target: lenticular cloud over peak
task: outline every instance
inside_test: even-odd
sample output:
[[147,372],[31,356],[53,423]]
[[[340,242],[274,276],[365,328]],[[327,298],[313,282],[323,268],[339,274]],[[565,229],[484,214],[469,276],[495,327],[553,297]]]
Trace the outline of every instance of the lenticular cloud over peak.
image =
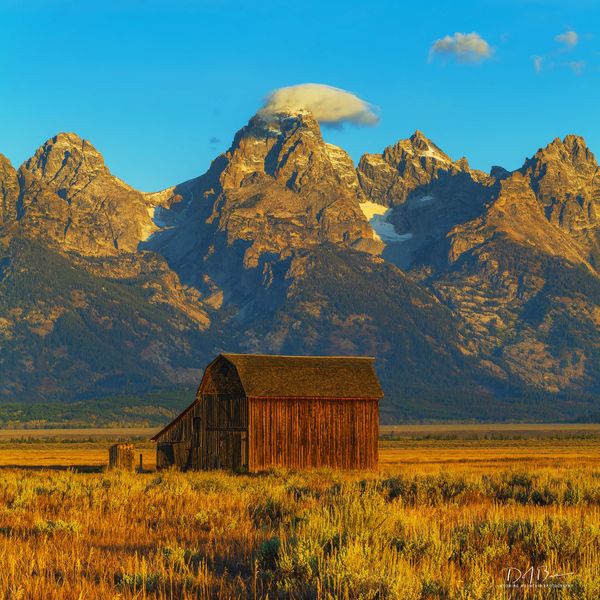
[[305,109],[310,111],[319,122],[325,125],[339,125],[348,122],[358,125],[375,125],[379,119],[372,105],[350,92],[323,84],[307,83],[277,89],[270,93],[261,112],[265,114],[274,113],[289,110]]

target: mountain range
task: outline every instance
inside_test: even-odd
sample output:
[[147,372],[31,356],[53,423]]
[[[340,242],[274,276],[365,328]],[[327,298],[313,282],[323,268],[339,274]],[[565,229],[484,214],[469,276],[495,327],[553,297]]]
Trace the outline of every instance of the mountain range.
[[228,151],[218,156],[205,174],[157,193],[142,193],[111,174],[101,155],[86,139],[62,132],[45,143],[17,170],[0,154],[0,422],[12,424],[26,422],[159,422],[188,401],[206,363],[219,351],[288,354],[374,355],[386,396],[381,405],[382,419],[588,420],[600,415],[600,168],[582,137],[556,138],[512,172],[494,166],[488,174],[471,168],[465,158],[454,161],[420,131],[376,154],[365,154],[356,167],[346,151],[323,140],[319,125],[309,111],[299,110],[273,113],[259,112],[236,134]]

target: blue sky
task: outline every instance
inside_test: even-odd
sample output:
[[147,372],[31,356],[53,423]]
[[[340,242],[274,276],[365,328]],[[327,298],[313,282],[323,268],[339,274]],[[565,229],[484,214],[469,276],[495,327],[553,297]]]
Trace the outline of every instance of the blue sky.
[[[260,108],[267,94],[280,87],[315,81],[348,90],[377,107],[380,118],[377,126],[324,128],[325,139],[346,148],[357,162],[363,152],[380,152],[385,146],[420,129],[455,159],[465,155],[473,166],[487,171],[493,163],[512,169],[558,135],[583,134],[592,150],[600,154],[600,120],[597,107],[600,94],[600,2],[593,0],[528,0],[429,2],[342,1],[260,2],[226,0],[198,1],[62,1],[0,0],[0,149],[17,167],[47,139],[59,131],[73,131],[90,140],[104,155],[112,172],[136,187],[149,191],[163,188],[203,173],[213,158],[228,147],[234,133]],[[435,42],[457,33],[476,33],[490,51],[461,61],[455,36],[431,50]],[[576,36],[555,38],[570,31]]]

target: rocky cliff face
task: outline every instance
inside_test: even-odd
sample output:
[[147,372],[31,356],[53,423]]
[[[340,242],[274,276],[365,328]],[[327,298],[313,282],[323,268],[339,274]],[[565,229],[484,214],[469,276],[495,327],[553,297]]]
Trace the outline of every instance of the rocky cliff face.
[[17,207],[19,196],[19,186],[17,174],[10,162],[4,155],[0,154],[0,226],[16,221],[17,213]]
[[315,248],[324,243],[375,253],[382,248],[360,208],[360,201],[364,200],[351,159],[343,150],[324,142],[318,125],[310,113],[299,111],[294,113],[258,114],[237,133],[229,150],[215,160],[205,175],[175,187],[161,195],[148,197],[148,201],[162,204],[157,213],[168,227],[155,234],[143,247],[163,254],[184,282],[201,290],[204,300],[220,307],[223,302],[237,306],[257,306],[263,303],[272,308],[289,284],[284,275],[295,252]]
[[343,150],[324,142],[318,124],[309,112],[256,115],[236,136],[231,147],[222,159],[223,167],[218,177],[219,185],[209,220],[220,231],[225,231],[229,245],[241,240],[249,244],[244,253],[244,264],[248,267],[256,267],[262,254],[275,253],[285,258],[293,248],[302,248],[324,242],[359,247],[372,245],[373,233],[358,205],[361,195],[352,161]]
[[416,264],[426,264],[442,260],[447,252],[447,235],[453,227],[482,213],[486,203],[490,201],[497,179],[470,168],[465,158],[454,161],[418,130],[413,136],[385,149],[382,154],[363,155],[357,169],[360,184],[366,197],[372,202],[390,207],[386,220],[393,225],[399,237],[398,243],[389,242],[383,255],[403,269]]
[[[198,380],[198,369],[217,351],[296,353],[374,354],[377,358],[386,393],[383,411],[393,419],[401,415],[497,418],[528,416],[526,397],[535,397],[555,419],[597,410],[593,400],[600,391],[600,279],[598,275],[598,165],[580,137],[554,141],[513,173],[496,166],[490,175],[470,169],[466,159],[454,161],[420,132],[374,155],[364,155],[356,170],[347,152],[324,141],[317,123],[309,112],[257,113],[236,135],[228,151],[216,158],[205,174],[161,192],[142,194],[110,174],[101,155],[87,142],[71,134],[60,134],[44,145],[17,171],[0,155],[0,396],[7,398],[71,397],[162,388]],[[560,404],[567,393],[571,403]]]
[[[596,162],[581,138],[569,136],[562,141],[556,140],[525,163],[520,170],[502,177],[478,217],[456,224],[448,233],[447,262],[437,264],[428,282],[443,301],[457,311],[467,331],[468,347],[483,358],[496,374],[507,379],[517,377],[529,385],[555,392],[573,385],[587,386],[598,378],[597,364],[600,342],[597,289],[599,280],[595,264],[598,238]],[[558,333],[568,323],[570,334]]]
[[465,157],[455,162],[420,131],[416,131],[411,137],[386,148],[382,154],[366,154],[361,158],[357,170],[361,186],[366,195],[373,201],[388,206],[395,206],[404,203],[411,194],[415,197],[422,193],[421,197],[426,196],[427,186],[440,177],[448,177],[463,173],[469,174],[471,179],[485,181],[489,178],[483,173],[471,170]]
[[155,229],[143,194],[135,190],[111,174],[99,152],[88,142],[71,133],[62,133],[49,140],[19,169],[18,176],[21,190],[19,224],[29,234],[35,237],[44,237],[63,248],[89,255],[113,255],[121,251],[135,251],[140,241],[144,239]]
[[600,170],[594,156],[581,137],[570,135],[561,140],[556,139],[543,149],[539,150],[532,158],[526,161],[520,171],[528,179],[546,217],[553,225],[568,233],[583,251],[582,258],[591,260],[597,268],[600,264]]
[[455,262],[464,251],[483,244],[500,235],[519,244],[539,249],[542,253],[564,259],[571,263],[584,265],[593,271],[598,249],[600,231],[599,216],[600,183],[597,178],[600,172],[595,159],[581,137],[567,136],[563,141],[557,139],[526,161],[522,168],[511,174],[503,174],[498,184],[494,186],[482,213],[477,218],[457,223],[450,234],[451,242],[449,261]]
[[488,242],[495,236],[500,235],[516,243],[538,249],[543,253],[562,258],[575,264],[584,264],[592,268],[587,259],[588,252],[568,230],[547,217],[544,205],[540,203],[528,180],[519,171],[502,182],[497,196],[480,217],[455,226],[450,233],[450,247],[448,258],[451,263],[457,261],[464,252]]

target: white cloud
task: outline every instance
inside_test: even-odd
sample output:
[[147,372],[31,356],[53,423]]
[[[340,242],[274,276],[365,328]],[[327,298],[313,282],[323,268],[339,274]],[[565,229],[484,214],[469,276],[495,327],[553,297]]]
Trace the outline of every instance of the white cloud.
[[534,56],[533,59],[534,68],[537,73],[541,72],[542,69],[543,57],[539,56]]
[[323,84],[307,83],[277,89],[269,94],[263,108],[263,113],[274,113],[279,111],[305,109],[309,110],[321,124],[337,125],[347,121],[359,125],[375,125],[379,119],[372,105],[350,92]]
[[567,47],[572,47],[576,46],[579,40],[579,35],[573,30],[569,30],[565,32],[554,37],[555,41],[565,45]]
[[477,33],[474,32],[466,34],[457,32],[452,36],[448,35],[435,41],[430,50],[430,60],[437,56],[435,55],[453,57],[458,61],[463,63],[472,62],[478,62],[490,58],[492,54],[492,49],[488,42]]

